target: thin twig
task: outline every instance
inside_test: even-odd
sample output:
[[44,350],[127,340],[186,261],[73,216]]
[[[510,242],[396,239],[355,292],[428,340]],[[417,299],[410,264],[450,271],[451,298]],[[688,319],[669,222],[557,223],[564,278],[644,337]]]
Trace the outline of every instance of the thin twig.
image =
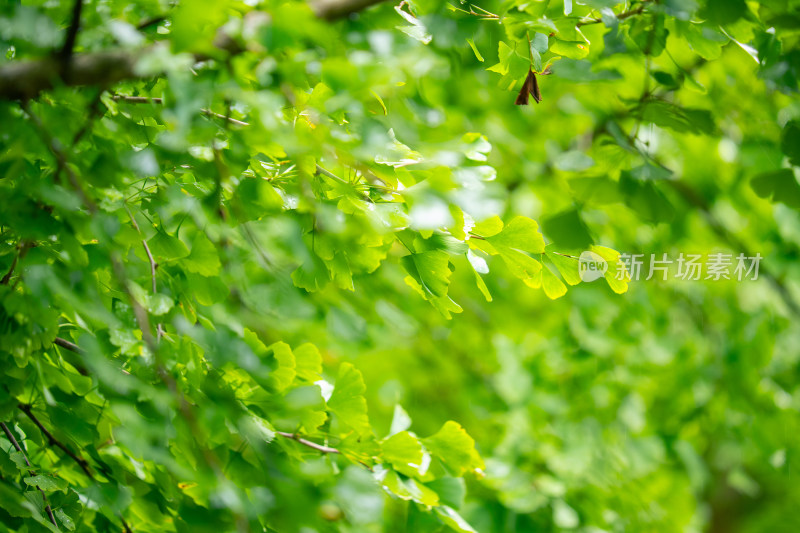
[[[6,424],[3,421],[0,425],[9,440],[17,451],[22,454],[24,460],[29,469],[28,472],[29,476],[33,477],[37,474],[32,470],[32,466],[23,450],[19,444],[15,437]],[[58,525],[52,511],[44,491],[36,484],[36,488],[38,489],[42,496],[46,511],[50,520],[56,527],[58,530]]]
[[[112,100],[132,104],[156,104],[160,105],[164,104],[164,99],[159,97],[146,97],[122,95],[113,95]],[[220,114],[206,108],[201,108],[201,113],[205,115],[221,119],[233,124],[240,126],[249,126],[249,123],[235,119],[227,115]]]
[[223,115],[204,108],[205,109],[201,109],[201,112],[206,115],[225,120],[233,124],[241,126],[249,126],[250,124],[233,118],[229,116]]
[[[450,4],[451,9],[455,11],[463,13],[469,15],[478,17],[482,20],[499,20],[500,16],[484,9],[479,6],[473,4],[469,4],[469,11],[455,6]],[[475,9],[476,8],[481,12],[476,12]]]
[[77,345],[65,339],[58,337],[56,337],[53,342],[55,344],[65,349],[81,355],[85,354],[87,352],[82,348]]
[[73,452],[64,444],[54,437],[51,433],[32,412],[31,405],[25,404],[19,404],[18,407],[39,429],[47,439],[50,445],[53,445],[59,448],[68,456],[81,467],[84,472],[92,481],[97,481],[96,480],[90,469],[87,461]]
[[153,25],[157,25],[166,20],[167,17],[163,15],[159,16],[155,16],[144,20],[139,23],[135,28],[140,31],[145,29]]
[[96,204],[88,196],[82,186],[76,174],[68,164],[66,155],[62,149],[60,143],[52,136],[39,118],[32,110],[27,100],[21,104],[23,111],[28,115],[45,144],[55,158],[57,163],[58,168],[63,168],[67,174],[70,184],[79,196],[82,202],[91,213],[96,213],[98,209]]
[[338,449],[318,444],[308,440],[294,433],[283,432],[281,431],[276,431],[275,433],[283,437],[294,440],[301,444],[318,451],[324,453],[335,454],[339,454],[341,453]]
[[144,97],[138,96],[118,95],[114,94],[111,98],[115,101],[133,104],[164,104],[163,98],[157,97]]
[[[142,238],[141,242],[149,261],[151,277],[151,288],[153,295],[157,295],[157,290],[156,271],[159,265],[155,260],[145,238]],[[132,224],[137,232],[144,237],[139,226],[130,210],[125,205],[125,208],[129,215],[132,222]],[[164,333],[161,323],[157,323],[156,327],[157,333],[157,341],[160,341]]]
[[18,261],[24,259],[24,258],[28,251],[33,245],[30,241],[22,241],[19,245],[19,250],[17,254],[13,257],[12,263],[7,273],[3,277],[0,281],[0,285],[7,285],[9,282],[18,263]]
[[[318,175],[320,174],[325,176],[344,185],[348,185],[352,186],[353,184],[325,169],[318,164],[316,164],[316,172]],[[356,189],[355,192],[364,200],[374,203],[370,197],[366,194]]]

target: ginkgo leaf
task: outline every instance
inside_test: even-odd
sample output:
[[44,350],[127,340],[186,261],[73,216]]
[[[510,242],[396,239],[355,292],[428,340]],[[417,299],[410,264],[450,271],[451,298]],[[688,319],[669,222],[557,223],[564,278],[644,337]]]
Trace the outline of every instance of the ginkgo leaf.
[[448,420],[437,433],[422,440],[423,443],[433,456],[439,459],[456,475],[462,475],[466,472],[484,468],[483,462],[475,448],[475,442],[459,424]]
[[498,234],[486,238],[486,240],[496,247],[501,246],[538,254],[544,252],[545,245],[543,236],[538,230],[538,225],[534,220],[521,216],[513,218]]
[[367,403],[364,395],[366,388],[362,375],[354,366],[348,363],[342,363],[333,391],[327,403],[328,407],[338,418],[340,423],[351,428],[361,435],[368,435],[371,431],[367,413]]
[[449,267],[449,258],[445,252],[436,250],[427,252],[411,254],[402,258],[403,265],[411,277],[416,281],[426,290],[435,296],[441,297],[446,295],[451,271]]

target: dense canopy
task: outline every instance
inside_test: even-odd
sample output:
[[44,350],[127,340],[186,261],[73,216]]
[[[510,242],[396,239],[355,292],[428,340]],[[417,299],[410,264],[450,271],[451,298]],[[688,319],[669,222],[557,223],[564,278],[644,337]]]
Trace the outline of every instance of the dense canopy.
[[793,0],[488,0],[478,3],[405,0],[396,5],[367,0],[69,0],[0,0],[0,444],[0,531],[230,532],[727,532],[800,531],[800,474],[800,183],[800,2]]

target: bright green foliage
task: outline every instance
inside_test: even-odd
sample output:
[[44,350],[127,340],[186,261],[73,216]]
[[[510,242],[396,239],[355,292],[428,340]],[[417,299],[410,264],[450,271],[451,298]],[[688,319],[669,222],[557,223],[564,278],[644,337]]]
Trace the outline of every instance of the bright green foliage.
[[[333,11],[349,1],[85,0],[76,26],[72,2],[11,1],[0,12],[0,357],[0,531],[275,532],[798,531],[798,348],[799,343],[800,149],[800,2],[552,0],[452,3],[422,0]],[[620,263],[621,253],[720,253],[764,256],[758,281],[635,281]],[[577,259],[586,250],[607,261],[603,282],[582,282]],[[543,101],[515,107],[514,100],[530,70],[536,71]]]

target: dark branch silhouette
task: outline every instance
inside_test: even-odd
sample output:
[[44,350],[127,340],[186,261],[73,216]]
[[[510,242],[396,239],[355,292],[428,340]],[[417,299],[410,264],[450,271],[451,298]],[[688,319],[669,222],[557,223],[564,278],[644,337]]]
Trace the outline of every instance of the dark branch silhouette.
[[[0,424],[6,436],[16,450],[21,453],[24,460],[29,469],[28,474],[32,477],[37,474],[31,468],[31,464],[28,459],[27,456],[13,434],[5,423],[3,422]],[[44,491],[37,485],[36,486],[40,493],[41,493],[47,514],[51,522],[58,528],[58,525],[52,511]]]

